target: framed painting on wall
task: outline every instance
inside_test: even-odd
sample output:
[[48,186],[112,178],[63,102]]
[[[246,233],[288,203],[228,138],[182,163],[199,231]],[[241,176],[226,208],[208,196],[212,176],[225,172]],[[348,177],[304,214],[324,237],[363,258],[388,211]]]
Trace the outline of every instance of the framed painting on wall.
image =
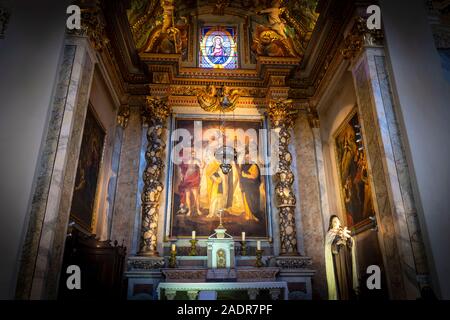
[[[248,237],[261,238],[269,238],[268,224],[267,177],[261,174],[264,153],[262,140],[265,139],[260,129],[264,127],[264,119],[240,120],[226,121],[225,137],[238,144],[239,157],[231,162],[231,170],[228,174],[224,174],[216,157],[216,152],[221,145],[220,127],[221,123],[216,119],[206,118],[193,118],[179,117],[172,120],[173,131],[182,132],[193,137],[196,131],[195,138],[187,142],[190,149],[179,150],[176,146],[180,144],[185,138],[172,135],[168,197],[166,234],[172,238],[190,237],[194,229],[199,237],[207,237],[214,233],[214,229],[219,225],[220,218],[229,235],[240,237],[243,231]],[[257,159],[251,159],[250,154],[258,154]],[[197,147],[193,146],[196,138]]]
[[83,134],[76,174],[70,213],[71,218],[85,230],[92,232],[92,228],[97,189],[105,136],[105,131],[96,118],[91,106],[89,104],[84,125]]
[[375,212],[373,200],[373,196],[366,155],[359,118],[355,109],[337,131],[334,137],[337,169],[339,180],[339,188],[343,207],[348,226],[356,229],[360,226],[371,222],[371,218],[375,216]]

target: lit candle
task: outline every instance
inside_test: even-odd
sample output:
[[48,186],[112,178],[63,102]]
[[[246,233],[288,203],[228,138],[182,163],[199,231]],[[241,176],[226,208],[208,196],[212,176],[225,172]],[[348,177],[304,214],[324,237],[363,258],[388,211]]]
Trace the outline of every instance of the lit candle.
[[245,242],[246,237],[246,233],[244,232],[242,232],[242,242]]
[[196,230],[192,231],[192,240],[195,240],[196,238],[196,231],[194,231]]
[[176,251],[176,244],[172,244],[171,247],[171,251],[174,252]]
[[261,250],[261,242],[259,239],[257,242],[257,250]]

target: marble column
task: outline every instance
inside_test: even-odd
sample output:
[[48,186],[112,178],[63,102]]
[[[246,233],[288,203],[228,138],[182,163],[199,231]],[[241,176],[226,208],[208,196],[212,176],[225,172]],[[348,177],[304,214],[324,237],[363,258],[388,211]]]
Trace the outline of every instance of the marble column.
[[143,174],[144,186],[142,194],[142,211],[141,238],[139,255],[144,256],[158,256],[157,247],[157,239],[158,223],[160,199],[164,186],[162,182],[162,172],[165,166],[164,157],[166,147],[164,141],[164,137],[166,129],[166,123],[171,111],[170,107],[166,99],[159,99],[148,96],[146,107],[143,114],[149,125],[147,133],[148,145],[145,157],[147,163]]
[[83,127],[96,60],[95,55],[90,45],[88,38],[77,36],[67,36],[60,67],[50,120],[39,166],[35,191],[32,202],[29,225],[23,249],[16,293],[16,297],[22,299],[43,299],[55,297],[62,260],[63,247],[70,213],[70,203]]
[[375,195],[375,204],[381,245],[391,297],[395,299],[414,299],[420,296],[420,289],[429,285],[428,272],[426,257],[415,204],[409,170],[405,155],[403,139],[397,119],[396,109],[387,67],[384,48],[382,44],[382,34],[373,32],[361,33],[361,28],[357,28],[359,31],[350,35],[354,40],[359,38],[360,46],[351,51],[351,55],[346,57],[352,59],[352,71],[358,104],[358,110],[361,120],[363,136]]
[[294,122],[298,112],[290,101],[283,100],[275,100],[270,103],[268,113],[273,127],[279,134],[279,151],[278,167],[276,173],[276,180],[275,193],[277,201],[277,207],[279,212],[280,248],[280,254],[290,256],[298,256],[295,215],[296,199],[293,189],[294,175],[291,169],[292,155],[288,149],[291,138],[291,131],[294,125]]

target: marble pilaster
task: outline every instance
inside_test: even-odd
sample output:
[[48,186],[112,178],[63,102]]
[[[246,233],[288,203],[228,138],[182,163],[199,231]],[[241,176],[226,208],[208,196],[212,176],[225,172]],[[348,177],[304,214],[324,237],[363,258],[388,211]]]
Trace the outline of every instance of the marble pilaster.
[[361,116],[362,127],[375,194],[377,213],[377,217],[391,297],[395,299],[414,299],[420,296],[420,288],[428,283],[428,272],[422,238],[420,231],[415,202],[412,192],[412,187],[401,135],[395,112],[394,101],[386,65],[384,47],[366,47],[352,68],[358,103],[358,110]]
[[114,139],[113,146],[111,162],[111,175],[108,181],[107,194],[107,227],[106,234],[102,235],[102,238],[106,239],[110,239],[111,237],[112,220],[115,201],[116,196],[118,175],[119,173],[120,157],[123,140],[123,133],[125,128],[121,126],[117,126]]
[[311,258],[312,263],[316,271],[314,288],[317,293],[324,298],[326,298],[326,282],[324,252],[324,231],[323,224],[322,203],[321,186],[324,182],[320,180],[318,167],[320,167],[319,156],[321,160],[322,149],[317,150],[316,142],[316,138],[313,131],[318,128],[311,128],[307,115],[301,114],[297,119],[294,131],[294,142],[296,146],[296,152],[297,166],[296,170],[299,187],[299,201],[303,231],[304,254]]
[[[65,196],[66,174],[71,173],[75,176],[76,164],[71,163],[72,153],[76,152],[76,145],[81,144],[81,132],[77,132],[81,121],[81,129],[87,107],[89,94],[96,60],[86,38],[80,37],[67,37],[60,66],[53,106],[43,152],[40,161],[35,192],[33,197],[28,230],[23,248],[19,279],[16,292],[16,297],[24,299],[31,299],[51,298],[56,290],[58,279],[58,274],[61,264],[64,239],[69,217],[69,209],[66,202],[60,200]],[[63,215],[60,214],[61,210],[65,211]]]
[[139,177],[139,156],[141,148],[141,108],[132,106],[130,109],[130,113],[127,126],[123,131],[122,144],[120,156],[115,199],[111,227],[111,240],[116,240],[120,243],[124,243],[127,248],[127,252],[130,253],[129,248],[132,248],[134,220],[134,215],[136,207],[137,192]]

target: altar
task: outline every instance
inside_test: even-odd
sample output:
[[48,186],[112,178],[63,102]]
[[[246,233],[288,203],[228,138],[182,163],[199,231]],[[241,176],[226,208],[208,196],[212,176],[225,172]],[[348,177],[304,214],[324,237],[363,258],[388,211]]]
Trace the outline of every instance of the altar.
[[238,292],[243,292],[245,295],[237,295],[251,300],[256,300],[264,291],[273,300],[288,300],[288,289],[286,281],[276,281],[274,282],[227,282],[187,283],[174,283],[168,282],[159,284],[157,289],[158,295],[158,299],[163,300],[174,300],[177,295],[182,298],[184,297],[183,292],[189,300],[197,300],[200,292],[215,292],[218,297],[220,292],[228,291],[233,293]]
[[300,256],[284,257],[277,257],[269,255],[264,255],[259,240],[249,254],[246,253],[247,249],[244,241],[237,242],[228,234],[221,221],[214,233],[198,246],[194,233],[188,255],[178,255],[176,246],[172,245],[166,257],[130,257],[128,261],[128,270],[125,275],[128,281],[128,299],[135,300],[141,299],[164,300],[182,299],[187,300],[208,299],[231,300],[235,299],[256,300],[279,300],[297,299],[308,300],[312,298],[312,292],[311,279],[316,272],[310,268],[312,262],[309,258]]

